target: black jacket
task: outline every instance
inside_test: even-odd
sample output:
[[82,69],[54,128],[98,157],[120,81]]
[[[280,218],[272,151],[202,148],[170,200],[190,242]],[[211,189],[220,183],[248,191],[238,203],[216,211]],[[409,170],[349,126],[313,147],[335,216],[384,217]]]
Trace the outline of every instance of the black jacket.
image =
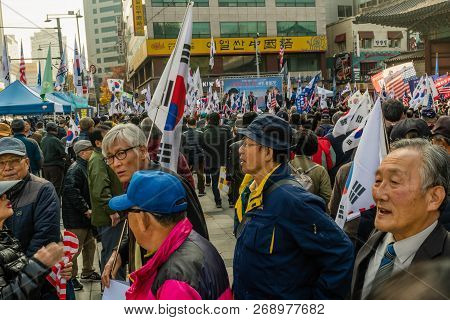
[[[418,249],[411,263],[410,267],[420,262],[441,259],[446,259],[450,258],[450,239],[449,234],[439,222],[434,229]],[[371,258],[375,253],[378,246],[386,234],[387,233],[378,231],[368,240],[358,253],[355,263],[353,273],[351,299],[361,299],[362,292],[366,273]]]
[[12,203],[14,211],[14,215],[6,220],[5,224],[12,232],[15,238],[19,240],[22,248],[27,256],[30,257],[38,250],[42,247],[52,242],[59,242],[61,238],[60,231],[60,202],[54,187],[51,182],[36,176],[29,174],[8,192],[8,198]]
[[203,144],[203,132],[199,130],[193,128],[189,128],[186,132],[183,133],[182,138],[182,147],[183,153],[187,159],[190,166],[196,167],[199,163],[203,161],[204,157],[202,146]]
[[0,231],[0,300],[33,299],[39,299],[41,288],[47,281],[45,277],[51,270],[34,258],[28,259],[21,250],[19,240],[13,237],[9,230],[4,229]]
[[65,147],[59,138],[55,134],[48,132],[44,138],[42,139],[41,146],[44,157],[44,166],[59,166],[64,168],[67,155],[65,151]]
[[229,144],[231,140],[232,136],[230,128],[227,126],[218,126],[208,125],[205,130],[203,134],[204,142],[203,148],[205,152],[205,163],[207,168],[211,168],[215,169],[220,167],[225,166],[226,162]]
[[87,172],[87,161],[78,157],[75,163],[73,163],[68,170],[63,184],[62,197],[62,215],[64,227],[68,229],[85,229],[91,227],[90,219],[85,216],[84,213],[91,208]]

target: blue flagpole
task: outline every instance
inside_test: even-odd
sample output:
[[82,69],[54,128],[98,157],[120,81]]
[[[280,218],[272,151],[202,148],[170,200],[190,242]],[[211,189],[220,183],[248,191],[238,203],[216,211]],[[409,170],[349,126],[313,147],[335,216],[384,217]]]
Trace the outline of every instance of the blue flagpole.
[[40,86],[42,85],[41,78],[41,65],[39,60],[38,72],[37,81],[37,85]]
[[436,52],[436,56],[435,67],[435,75],[438,76],[439,76],[439,71],[438,56],[438,52]]

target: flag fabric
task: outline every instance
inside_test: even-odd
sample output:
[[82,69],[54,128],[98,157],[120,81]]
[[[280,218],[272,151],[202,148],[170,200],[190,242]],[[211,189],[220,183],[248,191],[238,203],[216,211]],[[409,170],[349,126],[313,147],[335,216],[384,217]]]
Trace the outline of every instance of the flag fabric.
[[123,92],[123,85],[124,81],[121,79],[107,79],[108,87],[109,90],[113,93],[119,93]]
[[419,80],[418,84],[416,86],[412,95],[412,98],[410,102],[410,107],[414,108],[414,110],[417,110],[419,105],[421,105],[426,93],[426,77],[422,76]]
[[151,103],[150,117],[163,133],[158,154],[159,161],[162,166],[170,169],[176,172],[177,168],[181,138],[182,119],[184,111],[187,87],[187,79],[188,75],[191,50],[192,30],[192,13],[193,3],[189,2],[187,6],[186,12],[175,47],[165,67],[153,96]]
[[6,88],[10,83],[10,65],[8,53],[7,48],[7,44],[6,37],[4,37],[4,41],[2,59],[2,80]]
[[41,96],[43,99],[46,93],[50,93],[54,91],[54,86],[52,74],[52,65],[51,52],[51,48],[49,44],[49,46],[46,61],[46,65],[45,65],[43,78],[42,83],[41,92]]
[[82,72],[87,70],[87,64],[86,60],[85,49],[84,45],[83,45],[80,57],[81,68]]
[[393,98],[400,98],[403,94],[405,90],[410,93],[409,81],[416,77],[416,72],[414,66],[411,64],[400,69],[388,76],[384,79],[385,85],[386,90],[394,96]]
[[342,145],[342,149],[344,153],[348,151],[357,147],[359,143],[365,126],[367,122],[368,116],[366,116],[362,121],[358,128],[353,131],[343,142]]
[[41,75],[41,64],[39,60],[38,67],[37,83],[38,88],[39,86],[40,88],[42,84]]
[[197,67],[197,69],[195,73],[194,72],[194,77],[193,81],[194,83],[194,87],[195,97],[197,98],[202,97],[203,93],[203,89],[201,77],[199,67]]
[[20,72],[20,81],[25,84],[27,84],[26,75],[26,69],[24,56],[23,52],[23,48],[22,41],[21,42],[21,51],[20,66],[19,68]]
[[213,69],[214,65],[214,56],[216,53],[215,43],[213,38],[211,35],[210,50],[210,58],[209,63],[210,69]]
[[375,173],[382,160],[386,155],[386,139],[381,108],[381,99],[378,98],[368,118],[357,149],[354,160],[345,185],[336,218],[336,223],[343,229],[345,222],[359,217],[364,211],[376,206],[371,193],[372,186],[375,181]]
[[404,107],[408,108],[409,106],[410,97],[407,92],[406,89],[402,98],[402,103],[404,106]]
[[281,45],[280,43],[279,58],[279,62],[280,70],[284,69],[283,68],[284,62],[284,41],[282,41]]
[[75,114],[76,116],[75,121],[71,118],[70,117],[69,125],[66,138],[66,153],[70,146],[72,146],[74,139],[78,137],[80,132],[80,130],[78,126],[78,116],[76,112]]
[[351,92],[351,87],[350,82],[348,82],[344,89],[341,93],[341,95],[343,95],[347,93]]
[[276,96],[273,92],[271,95],[270,106],[271,109],[275,109],[277,107],[277,103]]
[[336,76],[333,76],[333,87],[332,89],[333,93],[333,97],[336,98],[337,87],[336,86]]
[[[359,126],[367,115],[369,113],[372,100],[367,90],[364,94],[357,104],[351,106],[351,109],[338,120],[333,129],[332,133],[334,137],[347,134],[349,132],[359,127]],[[358,92],[353,95],[356,95],[359,91]]]
[[244,113],[246,112],[248,101],[247,102],[246,92],[244,91],[241,97],[241,112]]
[[66,78],[68,71],[66,60],[66,50],[64,49],[61,59],[60,64],[56,77],[56,83],[55,87],[59,90],[64,86]]
[[91,72],[89,72],[89,83],[88,85],[89,89],[95,89],[95,87],[94,74]]
[[64,255],[62,259],[51,268],[51,273],[45,278],[56,288],[57,294],[60,300],[66,300],[66,292],[67,280],[61,276],[60,272],[68,263],[72,261],[73,257],[78,251],[79,245],[79,241],[77,237],[74,233],[64,230],[63,235]]
[[150,83],[148,83],[145,95],[146,100],[145,103],[145,111],[146,111],[148,115],[150,111],[150,107],[152,99],[150,87]]
[[80,96],[82,96],[83,92],[82,83],[82,71],[81,60],[76,39],[75,41],[74,50],[73,71],[73,83],[76,90],[76,94]]
[[430,109],[433,105],[433,100],[439,96],[439,94],[434,84],[434,82],[431,77],[427,76],[426,75],[425,88],[425,95],[421,105],[426,107],[426,109]]

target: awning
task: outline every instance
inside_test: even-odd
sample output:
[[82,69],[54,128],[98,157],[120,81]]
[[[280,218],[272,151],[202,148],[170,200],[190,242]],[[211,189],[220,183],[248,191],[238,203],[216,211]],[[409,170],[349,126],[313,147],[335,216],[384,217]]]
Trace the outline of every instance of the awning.
[[403,38],[403,34],[402,31],[388,31],[387,35],[389,40],[394,39],[401,39]]
[[336,35],[335,39],[335,43],[339,43],[347,41],[346,40],[346,33],[341,34],[337,35]]
[[359,38],[362,39],[373,39],[374,37],[374,32],[372,31],[359,31],[358,34],[359,34]]

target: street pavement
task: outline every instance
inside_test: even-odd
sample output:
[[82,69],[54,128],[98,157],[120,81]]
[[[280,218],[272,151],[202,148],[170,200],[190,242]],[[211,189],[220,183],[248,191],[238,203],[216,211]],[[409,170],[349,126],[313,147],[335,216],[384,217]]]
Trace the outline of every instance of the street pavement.
[[[233,279],[233,272],[232,267],[235,243],[235,239],[232,233],[233,231],[233,223],[234,209],[228,207],[228,200],[226,195],[222,195],[223,209],[217,209],[215,205],[214,198],[212,192],[211,187],[206,188],[207,195],[199,198],[204,212],[208,228],[210,239],[224,260],[231,283]],[[76,298],[79,300],[101,300],[101,288],[99,282],[82,282],[84,289],[76,292]],[[98,260],[102,245],[98,244],[94,264],[98,273],[100,273]],[[82,268],[82,258],[80,254],[78,261],[80,273]]]

